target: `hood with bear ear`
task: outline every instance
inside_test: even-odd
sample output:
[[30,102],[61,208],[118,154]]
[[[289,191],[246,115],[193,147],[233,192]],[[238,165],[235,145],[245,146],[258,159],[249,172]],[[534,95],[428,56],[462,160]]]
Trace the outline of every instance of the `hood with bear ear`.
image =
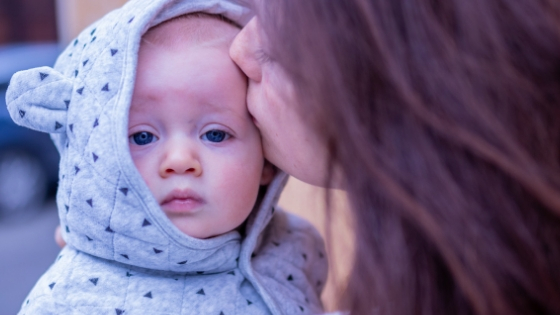
[[[57,204],[64,238],[68,245],[95,256],[145,268],[185,273],[194,272],[218,272],[234,268],[240,253],[241,236],[236,230],[210,239],[196,239],[183,234],[168,220],[134,166],[128,148],[128,113],[134,87],[139,47],[142,35],[151,27],[171,18],[188,13],[199,12],[221,15],[243,26],[248,22],[253,13],[238,0],[130,0],[121,8],[110,13],[83,31],[61,54],[53,68],[41,67],[16,73],[11,80],[6,97],[10,115],[17,124],[50,134],[61,156]],[[253,212],[248,221],[245,241],[255,247],[261,231],[271,218],[273,208],[286,181],[286,175],[279,172],[269,186],[259,209]],[[249,252],[253,249],[244,247],[244,251]]]

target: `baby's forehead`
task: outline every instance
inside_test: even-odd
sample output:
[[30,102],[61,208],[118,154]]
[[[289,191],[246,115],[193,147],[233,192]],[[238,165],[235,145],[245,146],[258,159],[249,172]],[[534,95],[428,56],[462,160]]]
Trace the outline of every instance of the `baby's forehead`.
[[240,30],[239,26],[222,16],[203,13],[192,13],[185,15],[179,16],[161,23],[151,28],[143,35],[142,42],[143,45],[154,45],[172,49],[174,48],[195,45],[213,45],[222,48],[228,49],[234,38]]
[[[247,82],[246,78],[229,56],[229,46],[240,29],[220,16],[204,14],[190,14],[166,21],[150,29],[143,37],[138,60],[138,68],[131,110],[147,113],[159,110],[163,103],[170,100],[174,106],[182,106],[174,112],[188,116],[196,112],[217,114],[229,111],[247,118],[248,114],[245,102],[246,98]],[[200,104],[206,104],[203,108]]]

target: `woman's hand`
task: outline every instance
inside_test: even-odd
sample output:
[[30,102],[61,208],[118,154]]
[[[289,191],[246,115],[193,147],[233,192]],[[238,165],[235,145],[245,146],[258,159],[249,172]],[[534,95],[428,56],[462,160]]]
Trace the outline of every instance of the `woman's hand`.
[[65,245],[66,247],[66,243],[62,237],[61,230],[61,229],[60,225],[58,225],[55,230],[54,236],[56,244],[59,245],[62,249]]

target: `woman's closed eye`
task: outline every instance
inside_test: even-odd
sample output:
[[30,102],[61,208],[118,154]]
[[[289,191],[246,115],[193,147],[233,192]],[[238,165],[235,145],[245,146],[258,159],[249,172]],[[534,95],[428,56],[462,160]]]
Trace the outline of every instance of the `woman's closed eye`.
[[135,144],[138,145],[146,145],[153,142],[157,140],[157,136],[156,138],[152,133],[146,131],[143,131],[135,133],[134,134],[130,136],[130,142]]
[[266,52],[262,49],[260,49],[255,52],[255,57],[259,63],[260,64],[262,65],[268,63],[273,62],[273,60],[271,56]]
[[230,134],[222,130],[214,129],[204,133],[201,138],[204,140],[216,143],[222,142],[230,138],[231,136]]

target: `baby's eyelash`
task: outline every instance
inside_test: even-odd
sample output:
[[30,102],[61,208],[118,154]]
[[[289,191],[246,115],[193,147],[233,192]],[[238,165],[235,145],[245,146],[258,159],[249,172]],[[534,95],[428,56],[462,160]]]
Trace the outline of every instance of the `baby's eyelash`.
[[201,137],[204,140],[216,143],[218,143],[222,142],[231,138],[231,134],[223,130],[216,129],[212,129],[204,133]]
[[133,134],[129,136],[129,142],[133,144],[142,146],[145,145],[149,144],[157,140],[156,136],[150,132],[145,131],[141,131]]

